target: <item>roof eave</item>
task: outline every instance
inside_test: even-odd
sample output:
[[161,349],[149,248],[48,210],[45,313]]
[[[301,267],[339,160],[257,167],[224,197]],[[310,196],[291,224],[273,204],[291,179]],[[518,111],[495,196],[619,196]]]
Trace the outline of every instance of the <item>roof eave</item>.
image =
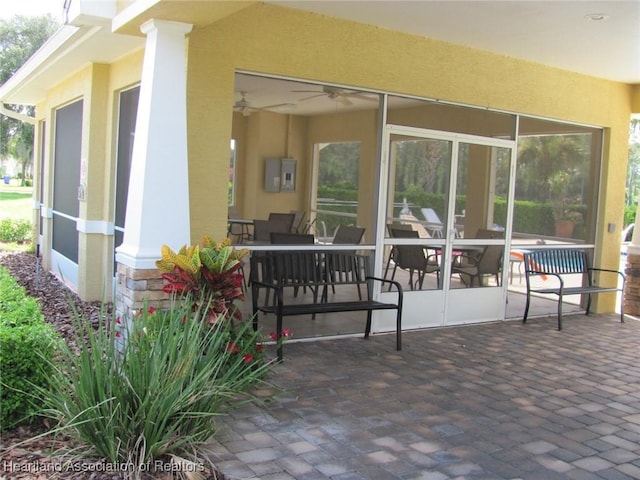
[[56,60],[59,54],[78,35],[81,28],[69,25],[63,25],[0,87],[0,103],[34,105],[47,94],[43,88],[30,88],[34,79],[44,73]]

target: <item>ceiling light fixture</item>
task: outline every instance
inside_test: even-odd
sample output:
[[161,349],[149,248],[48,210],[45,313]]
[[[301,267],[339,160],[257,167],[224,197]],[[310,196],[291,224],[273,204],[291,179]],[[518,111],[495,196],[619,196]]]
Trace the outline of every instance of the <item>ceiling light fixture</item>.
[[609,15],[602,13],[592,13],[590,14],[586,14],[585,16],[588,20],[595,21],[604,21],[609,19]]

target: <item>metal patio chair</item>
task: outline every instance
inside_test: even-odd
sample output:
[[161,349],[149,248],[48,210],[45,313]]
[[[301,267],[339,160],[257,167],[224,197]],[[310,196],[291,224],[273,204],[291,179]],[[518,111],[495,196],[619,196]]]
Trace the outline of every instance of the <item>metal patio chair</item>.
[[[390,280],[394,280],[395,275],[398,268],[405,270],[409,272],[409,285],[412,290],[416,287],[422,289],[424,278],[427,273],[436,273],[438,285],[440,284],[440,267],[437,254],[433,254],[429,255],[425,254],[425,248],[419,245],[393,245],[393,260],[394,264]],[[389,227],[390,235],[395,238],[420,238],[417,231],[403,228],[397,229],[392,226]],[[414,272],[417,276],[416,281],[413,281]]]

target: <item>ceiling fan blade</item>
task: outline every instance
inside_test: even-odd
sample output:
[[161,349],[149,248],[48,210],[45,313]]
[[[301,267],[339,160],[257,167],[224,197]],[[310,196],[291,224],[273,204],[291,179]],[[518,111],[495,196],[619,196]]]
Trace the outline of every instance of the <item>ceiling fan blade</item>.
[[257,111],[259,110],[248,105],[246,101],[244,103],[242,102],[236,102],[233,107],[233,111],[237,113],[241,113],[242,115],[246,117],[250,115],[252,113]]
[[258,110],[265,110],[288,107],[289,108],[295,108],[297,104],[291,103],[279,103],[281,104],[267,105],[269,106],[259,107],[254,107]]
[[299,101],[303,101],[319,97],[326,96],[324,93],[321,93],[314,95],[300,99]]
[[356,98],[361,100],[373,102],[377,102],[379,101],[376,94],[376,98],[372,98],[365,95],[367,94],[351,93],[349,94],[345,94],[345,96],[352,98]]
[[240,113],[241,115],[246,117],[250,115],[251,113],[255,111],[255,109],[253,109],[246,107],[242,108],[238,107],[234,107],[233,111],[237,113]]
[[345,106],[349,106],[353,104],[350,100],[343,95],[340,95],[336,97],[336,100]]

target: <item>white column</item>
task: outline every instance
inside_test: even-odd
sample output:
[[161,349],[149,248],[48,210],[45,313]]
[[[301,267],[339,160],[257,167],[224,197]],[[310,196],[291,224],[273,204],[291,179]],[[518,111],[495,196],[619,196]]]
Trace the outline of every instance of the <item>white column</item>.
[[181,246],[190,243],[189,197],[186,111],[186,56],[185,35],[191,31],[193,25],[153,19],[142,24],[141,30],[147,37],[143,65],[126,213],[124,240],[122,245],[116,249],[116,262],[137,269],[155,268],[155,260],[160,259],[160,247],[165,243],[175,250]]

